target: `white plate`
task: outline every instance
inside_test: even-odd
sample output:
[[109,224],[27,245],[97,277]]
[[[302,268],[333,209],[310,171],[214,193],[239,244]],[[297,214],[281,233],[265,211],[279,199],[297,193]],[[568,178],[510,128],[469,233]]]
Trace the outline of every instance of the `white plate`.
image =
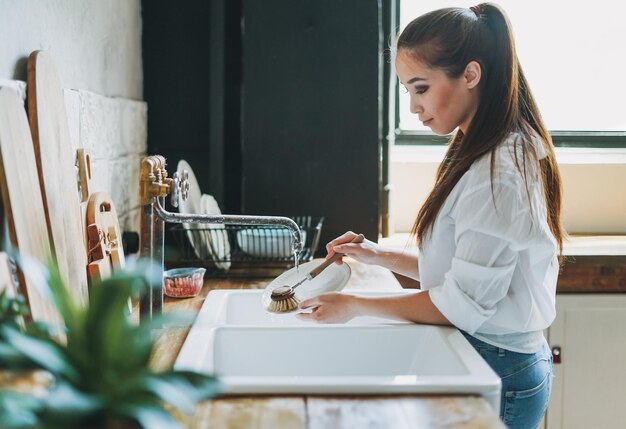
[[[344,262],[341,266],[334,263],[328,267],[317,276],[311,280],[306,281],[295,289],[295,295],[301,301],[325,293],[339,291],[343,289],[347,283],[351,274],[351,270],[348,264]],[[264,309],[267,309],[271,301],[271,294],[274,289],[285,285],[292,286],[302,279],[311,271],[324,261],[322,259],[309,262],[299,265],[299,273],[297,273],[295,267],[283,273],[271,282],[265,289],[261,300]]]
[[[187,170],[189,183],[189,194],[187,200],[179,200],[179,212],[183,214],[201,214],[201,190],[191,167],[185,160],[180,160],[177,166],[177,172],[182,175],[183,170]],[[183,223],[183,227],[186,231],[188,237],[196,255],[201,259],[205,259],[210,257],[210,252],[209,239],[206,233],[200,230],[204,226],[199,223]]]
[[[231,267],[230,256],[230,245],[226,229],[222,224],[204,224],[205,232],[208,241],[207,245],[211,255],[217,267],[223,270],[227,270]],[[215,215],[220,215],[221,211],[214,197],[203,193],[200,204],[202,214]]]
[[[251,256],[259,257],[278,258],[284,258],[293,257],[293,236],[290,230],[279,228],[263,228],[255,229],[248,228],[237,231],[236,237],[237,243],[243,252]],[[302,240],[306,242],[306,231],[301,231]]]

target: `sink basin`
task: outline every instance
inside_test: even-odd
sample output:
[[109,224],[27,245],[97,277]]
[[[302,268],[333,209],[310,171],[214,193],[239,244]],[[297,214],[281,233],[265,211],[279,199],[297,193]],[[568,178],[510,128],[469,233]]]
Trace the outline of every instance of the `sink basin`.
[[[220,325],[285,326],[312,326],[311,322],[300,321],[294,313],[280,314],[265,311],[262,301],[262,290],[215,290],[210,292],[206,299],[194,325],[197,330],[200,326],[209,327]],[[396,321],[375,317],[357,317],[348,323],[349,325],[362,324],[375,324],[384,323],[407,324],[407,322]],[[356,290],[349,293],[371,296],[387,296],[394,294],[411,293],[402,291],[394,292],[387,291],[383,292],[361,291]]]
[[[393,393],[452,394],[475,394],[484,396],[495,410],[499,412],[500,380],[456,328],[414,324],[373,317],[358,317],[346,324],[324,325],[301,321],[292,314],[278,315],[266,312],[261,305],[262,290],[220,290],[210,292],[179,354],[175,367],[216,374],[223,383],[225,394],[387,394]],[[378,292],[353,290],[348,293],[369,296],[387,296],[414,292]]]

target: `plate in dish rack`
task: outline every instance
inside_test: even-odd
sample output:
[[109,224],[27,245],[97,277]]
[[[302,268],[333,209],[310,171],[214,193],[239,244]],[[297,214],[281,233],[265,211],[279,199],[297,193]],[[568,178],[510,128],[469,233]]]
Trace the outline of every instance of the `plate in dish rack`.
[[[292,241],[293,241],[293,236],[291,231],[287,229],[272,227],[265,228],[261,227],[259,228],[246,228],[237,231],[236,236],[237,245],[241,248],[243,252],[251,256],[265,258],[288,258],[293,257],[294,253]],[[306,230],[301,230],[301,237],[304,243],[306,241]]]
[[[204,224],[205,239],[209,239],[206,245],[217,267],[223,270],[227,270],[231,267],[230,256],[230,245],[226,229],[220,224],[214,223],[212,224]],[[203,194],[200,201],[201,213],[209,215],[220,215],[221,211],[214,197],[210,195]]]
[[[185,160],[180,160],[177,166],[177,171],[181,176],[184,170],[188,172],[189,192],[187,200],[179,200],[179,212],[182,214],[201,214],[201,190],[191,167]],[[210,257],[209,240],[208,235],[202,229],[204,225],[200,223],[182,223],[183,227],[186,231],[187,236],[192,246],[197,257],[201,259],[206,259]]]

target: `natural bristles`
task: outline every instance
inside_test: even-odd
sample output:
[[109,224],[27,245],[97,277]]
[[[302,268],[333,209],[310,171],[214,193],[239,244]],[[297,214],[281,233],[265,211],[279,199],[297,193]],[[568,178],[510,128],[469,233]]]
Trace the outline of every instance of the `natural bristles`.
[[269,305],[267,309],[268,311],[276,313],[285,313],[290,312],[295,310],[299,307],[300,301],[294,296],[283,300],[272,300]]

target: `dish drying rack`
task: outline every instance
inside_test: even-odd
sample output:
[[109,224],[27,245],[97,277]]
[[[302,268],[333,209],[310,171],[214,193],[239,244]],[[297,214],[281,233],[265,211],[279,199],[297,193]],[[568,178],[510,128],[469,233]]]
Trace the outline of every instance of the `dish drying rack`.
[[[280,226],[223,224],[224,225],[188,225],[176,224],[171,226],[170,231],[176,248],[165,264],[175,266],[203,267],[207,269],[205,277],[274,277],[295,264],[290,231]],[[304,243],[299,259],[299,263],[304,263],[312,260],[318,247],[324,220],[324,216],[289,216],[300,228],[304,237]],[[206,250],[191,244],[194,239],[207,237]]]
[[[171,179],[166,169],[166,159],[159,155],[143,157],[140,166],[139,189],[141,209],[140,218],[140,258],[153,262],[149,266],[146,279],[151,279],[151,285],[141,293],[139,299],[139,319],[141,323],[159,316],[162,311],[163,304],[164,278],[163,274],[165,249],[164,242],[165,223],[183,224],[188,223],[197,223],[211,225],[235,224],[253,226],[280,226],[290,230],[293,238],[295,248],[301,250],[304,244],[303,235],[299,227],[292,219],[281,216],[206,214],[190,213],[186,214],[169,212],[165,208],[165,198],[170,195],[173,207],[178,207],[180,201],[186,201],[189,191],[189,175],[188,171],[177,172]],[[160,276],[160,282],[154,280]]]

